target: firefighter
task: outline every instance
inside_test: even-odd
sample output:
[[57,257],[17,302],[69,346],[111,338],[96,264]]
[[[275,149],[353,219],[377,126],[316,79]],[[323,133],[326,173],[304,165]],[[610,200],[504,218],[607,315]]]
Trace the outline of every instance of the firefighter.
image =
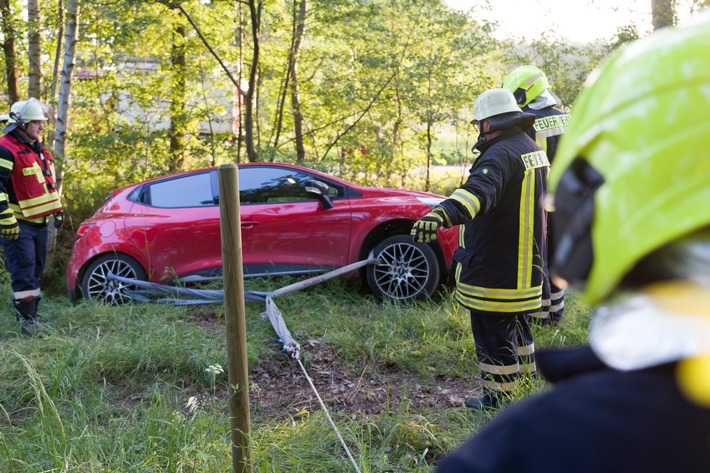
[[457,264],[455,298],[470,311],[471,323],[484,390],[482,397],[468,397],[464,404],[471,409],[495,408],[514,391],[521,374],[535,372],[533,336],[527,315],[540,311],[543,278],[541,250],[544,246],[545,232],[544,213],[539,203],[544,194],[549,163],[545,154],[525,132],[534,124],[535,116],[520,110],[511,92],[500,87],[482,93],[474,103],[474,125],[479,129],[479,138],[473,149],[480,152],[470,171],[467,181],[446,200],[414,224],[411,232],[415,242],[427,243],[435,240],[438,227],[461,226],[459,247],[453,257]]
[[710,30],[710,10],[685,26],[664,28],[613,53],[574,102],[572,117],[550,172],[549,184],[558,218],[554,236],[558,241],[551,263],[551,275],[562,284],[576,285],[582,298],[597,309],[591,321],[588,346],[537,353],[541,373],[556,386],[509,408],[439,464],[437,473],[532,472],[618,473],[635,472],[707,472],[710,464],[710,202],[710,122],[707,105],[710,88],[710,63],[707,59]]
[[[516,68],[507,75],[503,83],[503,87],[511,91],[521,109],[525,112],[534,114],[536,118],[534,125],[527,132],[546,153],[551,165],[554,161],[559,141],[569,120],[569,114],[559,109],[562,101],[550,90],[547,76],[538,68],[531,65],[524,65]],[[551,253],[555,250],[549,246],[552,242],[548,239],[548,247],[545,253],[546,274],[541,311],[533,316],[535,320],[544,325],[550,322],[557,324],[562,320],[564,308],[564,289],[557,286],[549,278],[547,253]],[[548,234],[552,232],[554,227],[554,212],[547,215]]]
[[38,314],[38,307],[41,297],[40,284],[46,258],[48,223],[53,215],[53,225],[58,228],[63,221],[62,207],[57,188],[53,157],[42,145],[40,137],[47,120],[41,102],[33,98],[12,105],[7,124],[1,132],[5,133],[0,139],[0,243],[4,247],[5,260],[10,273],[14,308],[23,335],[34,336],[42,333],[41,320]]

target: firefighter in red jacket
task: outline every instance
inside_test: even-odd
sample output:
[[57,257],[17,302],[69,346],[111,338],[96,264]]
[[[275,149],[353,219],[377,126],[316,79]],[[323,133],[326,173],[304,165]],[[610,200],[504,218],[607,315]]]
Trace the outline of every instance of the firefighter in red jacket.
[[535,372],[533,335],[527,316],[540,311],[543,278],[541,249],[545,246],[545,213],[539,204],[545,192],[549,164],[546,155],[525,132],[534,123],[535,115],[521,112],[510,90],[499,88],[482,93],[474,102],[474,122],[481,133],[474,149],[481,152],[471,169],[466,183],[432,211],[414,224],[411,233],[416,243],[427,243],[435,240],[439,226],[461,225],[459,246],[453,258],[458,263],[456,273],[456,299],[469,310],[484,391],[483,397],[467,397],[465,404],[468,408],[479,409],[495,407],[514,390],[521,374]]
[[55,227],[60,226],[63,220],[62,208],[56,182],[53,156],[41,144],[40,137],[47,120],[41,103],[33,98],[12,105],[8,123],[2,131],[7,134],[0,137],[0,243],[4,247],[5,260],[10,273],[14,308],[23,335],[32,336],[42,333],[38,312],[38,306],[41,296],[40,285],[45,263],[48,229],[47,225],[52,217]]
[[710,468],[710,211],[710,152],[708,146],[710,123],[707,104],[710,93],[710,63],[706,57],[710,40],[710,10],[683,26],[664,28],[613,53],[587,83],[574,103],[571,119],[549,174],[550,197],[546,205],[554,205],[556,250],[551,259],[550,273],[563,286],[570,283],[596,312],[591,320],[588,345],[560,350],[541,351],[536,354],[541,372],[555,387],[509,407],[438,464],[437,473],[539,472],[612,473],[707,473]]
[[[516,68],[507,75],[503,83],[503,87],[511,91],[523,112],[531,113],[536,116],[535,124],[527,132],[545,152],[550,163],[553,164],[559,142],[565,131],[570,115],[558,108],[562,101],[550,90],[547,77],[540,69],[532,65],[524,65]],[[550,322],[558,323],[562,320],[564,308],[564,289],[557,286],[548,276],[548,253],[552,254],[555,250],[549,246],[553,243],[548,239],[548,247],[545,252],[546,273],[541,312],[533,315],[534,319],[544,325]],[[547,220],[548,234],[553,233],[554,223],[554,213],[550,213]]]

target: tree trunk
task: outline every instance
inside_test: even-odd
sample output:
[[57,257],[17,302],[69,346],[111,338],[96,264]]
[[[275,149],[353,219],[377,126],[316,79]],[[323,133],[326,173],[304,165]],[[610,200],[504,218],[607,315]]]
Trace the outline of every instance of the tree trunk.
[[187,40],[186,29],[185,25],[179,24],[174,29],[171,56],[172,71],[171,92],[171,106],[170,110],[171,116],[169,136],[170,140],[171,172],[178,172],[183,170],[186,144],[186,95],[187,91],[186,44]]
[[258,155],[256,149],[254,136],[255,126],[254,119],[256,99],[256,93],[259,75],[260,33],[260,21],[263,4],[263,0],[249,0],[248,3],[250,12],[253,44],[253,50],[251,66],[248,83],[248,88],[245,99],[245,105],[246,111],[244,119],[245,125],[245,145],[249,163],[258,161]]
[[[248,0],[252,31],[252,37],[254,44],[247,91],[242,90],[240,82],[236,80],[219,56],[210,45],[198,26],[179,2],[172,2],[168,0],[154,0],[170,8],[179,9],[188,20],[200,38],[218,62],[244,99],[246,109],[244,119],[244,140],[248,161],[253,162],[258,160],[255,143],[254,134],[255,124],[254,115],[256,108],[256,92],[259,75],[260,27],[260,22],[263,5],[263,0]],[[240,78],[242,64],[240,64]]]
[[675,6],[676,0],[652,0],[652,20],[654,31],[668,26],[672,26],[676,23]]
[[291,99],[294,122],[294,127],[296,158],[297,163],[305,161],[305,151],[303,135],[303,117],[301,109],[297,69],[300,50],[305,34],[307,7],[307,0],[300,0],[299,4],[298,13],[294,19],[295,24],[294,35],[294,41],[291,64],[289,72],[290,77]]
[[2,31],[4,39],[2,44],[5,60],[5,71],[7,79],[7,86],[9,102],[8,109],[14,103],[20,100],[20,96],[18,82],[16,40],[14,26],[13,28],[12,14],[10,6],[10,0],[0,0],[0,15],[2,15]]
[[29,67],[28,97],[33,97],[41,100],[42,75],[41,70],[41,35],[40,37],[41,21],[40,0],[28,0],[27,4],[28,18],[28,45]]
[[[66,137],[71,103],[71,97],[72,77],[75,66],[76,53],[78,40],[79,19],[81,0],[68,0],[67,4],[66,29],[64,39],[64,54],[57,108],[56,132],[54,141],[53,152],[55,159],[57,189],[60,196],[62,195],[63,185],[63,178],[62,171],[65,154]],[[56,229],[50,225],[48,239],[48,264],[53,260],[56,243]],[[65,224],[71,219],[65,218]]]
[[57,11],[57,21],[58,29],[53,70],[48,102],[51,104],[50,124],[46,142],[49,143],[54,143],[56,130],[56,118],[57,112],[56,108],[58,79],[60,75],[60,70],[62,47],[62,43],[64,40],[64,23],[65,19],[64,12],[64,0],[58,0]]

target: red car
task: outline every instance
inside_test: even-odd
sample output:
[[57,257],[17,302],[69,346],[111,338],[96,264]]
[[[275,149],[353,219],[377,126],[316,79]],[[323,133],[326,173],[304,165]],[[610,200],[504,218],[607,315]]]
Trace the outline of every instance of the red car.
[[[381,261],[352,275],[364,278],[374,296],[404,301],[423,298],[432,293],[447,279],[458,236],[457,228],[440,230],[438,241],[431,244],[415,244],[409,234],[413,222],[430,211],[444,197],[422,192],[358,186],[320,172],[294,165],[266,163],[238,164],[238,175],[244,272],[245,276],[313,274],[338,268],[365,259],[372,250]],[[186,172],[149,180],[113,191],[96,213],[79,227],[67,271],[67,284],[70,300],[75,301],[81,297],[118,305],[127,301],[126,285],[107,276],[114,274],[125,278],[167,283],[190,276],[221,276],[222,258],[217,167]]]

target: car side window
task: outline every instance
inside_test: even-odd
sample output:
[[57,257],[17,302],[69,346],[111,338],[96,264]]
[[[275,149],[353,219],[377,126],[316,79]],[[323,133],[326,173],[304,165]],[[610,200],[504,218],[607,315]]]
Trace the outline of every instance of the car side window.
[[218,205],[213,195],[212,184],[212,180],[209,172],[204,172],[180,177],[149,184],[142,194],[141,199],[147,204],[155,207],[166,208],[201,207]]
[[256,166],[239,168],[240,204],[247,204],[285,202],[313,201],[317,200],[306,195],[305,186],[306,182],[313,179],[318,179],[329,185],[329,196],[333,198],[342,197],[345,189],[339,186],[308,173],[286,168]]

